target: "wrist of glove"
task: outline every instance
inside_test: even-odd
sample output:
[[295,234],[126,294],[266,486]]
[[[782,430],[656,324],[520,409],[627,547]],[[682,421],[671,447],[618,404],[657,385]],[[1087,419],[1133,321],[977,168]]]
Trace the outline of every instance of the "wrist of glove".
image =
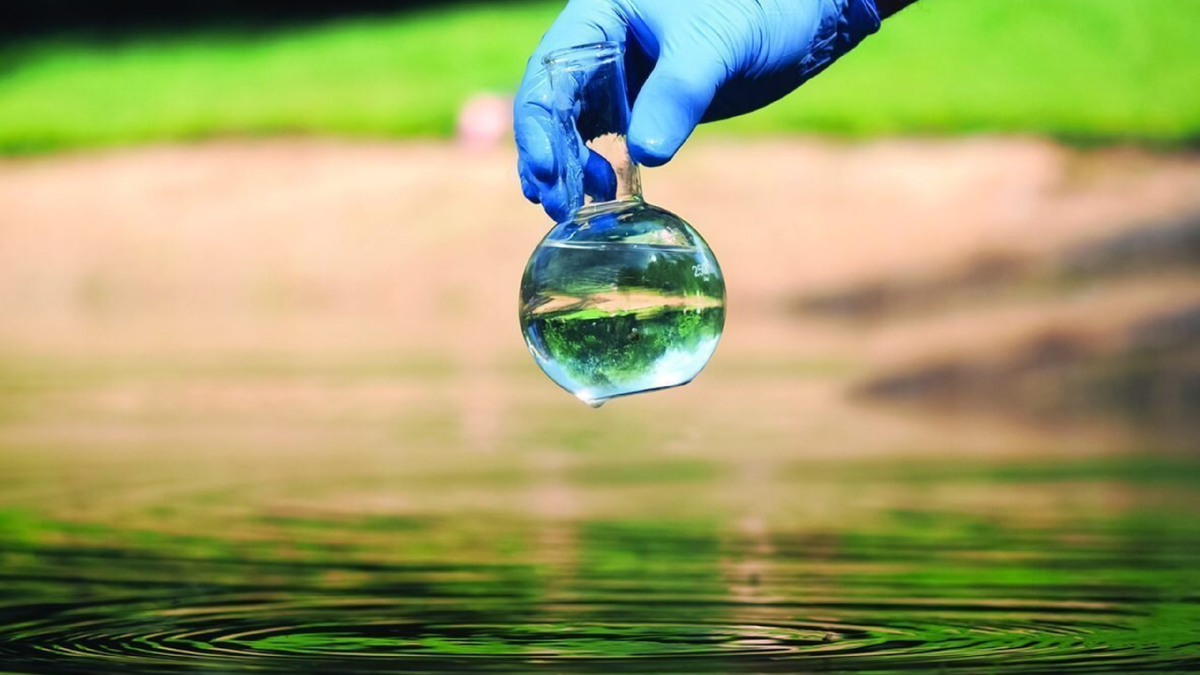
[[819,58],[814,58],[814,67],[804,73],[805,79],[811,78],[841,56],[853,49],[864,39],[879,30],[881,23],[881,18],[874,0],[846,0],[841,12],[837,13],[837,17],[827,49],[814,48],[813,55],[820,54]]
[[868,36],[878,31],[881,24],[881,17],[874,0],[847,0],[837,19],[829,51],[817,69],[807,72],[805,77],[811,77],[838,58],[851,50]]
[[881,20],[874,0],[761,0],[756,3],[762,11],[750,46],[743,46],[741,51],[750,55],[748,63],[733,71],[703,119],[713,121],[744,114],[761,108],[785,96],[818,74],[880,28]]

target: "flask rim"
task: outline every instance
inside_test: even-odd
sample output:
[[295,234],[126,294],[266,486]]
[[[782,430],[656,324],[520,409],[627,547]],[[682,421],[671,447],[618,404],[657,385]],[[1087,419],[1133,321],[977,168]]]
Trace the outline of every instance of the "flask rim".
[[552,50],[545,55],[542,60],[544,67],[565,67],[569,69],[577,69],[590,68],[624,56],[625,46],[622,42],[614,41],[601,41]]

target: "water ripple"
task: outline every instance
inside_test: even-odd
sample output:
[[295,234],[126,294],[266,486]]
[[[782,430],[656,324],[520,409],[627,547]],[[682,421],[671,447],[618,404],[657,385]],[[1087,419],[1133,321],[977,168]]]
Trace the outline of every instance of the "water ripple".
[[1057,603],[1027,604],[1017,611],[1003,603],[961,603],[950,613],[942,606],[932,611],[914,602],[871,607],[828,603],[820,607],[688,603],[654,606],[651,619],[620,621],[630,611],[620,603],[582,602],[539,607],[477,605],[434,598],[394,601],[352,597],[332,598],[220,595],[140,603],[83,603],[5,609],[5,614],[38,617],[0,628],[0,661],[32,673],[138,671],[152,672],[182,668],[268,672],[453,672],[457,670],[513,672],[711,672],[898,671],[914,669],[1034,673],[1047,672],[1123,672],[1198,669],[1200,661],[1135,641],[1113,642],[1111,636],[1125,630],[1120,614]]

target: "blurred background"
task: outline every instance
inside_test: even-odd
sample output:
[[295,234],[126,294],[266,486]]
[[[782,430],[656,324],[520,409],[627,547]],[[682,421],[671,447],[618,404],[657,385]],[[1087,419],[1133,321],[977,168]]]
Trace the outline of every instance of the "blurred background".
[[1200,563],[1200,122],[1200,2],[1171,0],[921,0],[819,78],[765,111],[704,127],[669,166],[643,172],[647,198],[684,216],[705,235],[726,272],[730,310],[721,347],[693,385],[589,409],[553,385],[528,357],[517,324],[517,286],[528,256],[551,223],[519,194],[508,107],[527,58],[561,2],[17,2],[0,7],[0,643],[5,672],[163,672],[183,666],[225,672],[767,672],[931,670],[1161,672],[1200,668],[1197,571]]

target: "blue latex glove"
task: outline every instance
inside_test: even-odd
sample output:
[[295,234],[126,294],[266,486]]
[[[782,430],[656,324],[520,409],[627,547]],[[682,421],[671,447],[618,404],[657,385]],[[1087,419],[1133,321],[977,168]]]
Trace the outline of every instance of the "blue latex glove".
[[756,110],[785,96],[877,30],[881,21],[874,0],[572,0],[547,32],[530,60],[514,103],[514,123],[522,188],[526,198],[541,205],[556,222],[569,215],[558,177],[558,161],[550,135],[552,126],[549,85],[541,60],[546,53],[557,49],[604,41],[625,42],[628,89],[634,101],[628,143],[634,161],[654,167],[670,160],[700,121],[718,120]]

